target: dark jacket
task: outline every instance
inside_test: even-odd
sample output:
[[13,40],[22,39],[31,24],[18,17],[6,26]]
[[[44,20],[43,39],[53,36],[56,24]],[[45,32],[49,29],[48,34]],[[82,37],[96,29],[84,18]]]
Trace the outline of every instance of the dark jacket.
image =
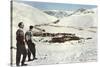
[[24,33],[22,29],[18,29],[16,33],[16,39],[18,44],[23,45],[24,45]]

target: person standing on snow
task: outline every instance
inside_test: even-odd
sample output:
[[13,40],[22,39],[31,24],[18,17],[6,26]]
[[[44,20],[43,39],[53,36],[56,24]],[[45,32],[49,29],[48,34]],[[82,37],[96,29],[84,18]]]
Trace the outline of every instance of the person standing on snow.
[[[29,29],[30,30],[25,33],[25,40],[28,46],[28,61],[36,60],[37,59],[36,56],[36,52],[35,43],[32,42],[33,32],[32,33],[33,26],[30,26]],[[31,59],[31,53],[33,55],[33,59]]]
[[17,49],[16,54],[16,66],[19,66],[21,57],[22,54],[23,56],[21,64],[22,66],[26,66],[28,64],[25,64],[26,57],[27,53],[26,49],[25,44],[24,31],[23,30],[24,26],[23,22],[20,22],[18,25],[19,28],[16,33],[16,39],[17,41],[16,45]]

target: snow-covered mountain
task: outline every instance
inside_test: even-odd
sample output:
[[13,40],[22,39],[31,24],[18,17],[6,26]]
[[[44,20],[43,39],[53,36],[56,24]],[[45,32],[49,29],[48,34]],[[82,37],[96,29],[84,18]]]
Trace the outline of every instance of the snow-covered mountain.
[[95,14],[96,12],[95,8],[91,9],[79,8],[81,9],[78,9],[74,11],[73,12],[73,13],[68,16],[74,15],[78,15],[85,14]]
[[[18,23],[21,22],[23,22],[25,26],[25,28],[24,28],[26,32],[28,30],[30,25],[35,25],[47,23],[51,23],[57,20],[55,17],[51,16],[50,16],[46,14],[40,10],[36,8],[30,6],[26,4],[17,2],[13,2],[13,9],[12,20],[13,18],[12,22],[13,28],[12,26],[13,30],[13,39],[16,40],[15,37],[16,31],[18,27]],[[15,42],[14,40],[13,42]]]
[[52,16],[54,16],[58,18],[68,17],[69,16],[75,15],[78,14],[76,15],[85,14],[90,14],[91,13],[92,14],[96,12],[92,9],[79,8],[81,9],[73,10],[44,10],[44,13],[46,13]]
[[49,15],[54,16],[58,18],[61,18],[66,17],[70,14],[74,12],[73,11],[69,11],[59,10],[44,10],[44,13],[47,13]]
[[74,12],[73,14],[67,17],[63,17],[58,24],[59,25],[66,26],[70,26],[83,27],[90,27],[97,26],[97,9],[95,8],[96,9],[91,9],[90,11],[90,9],[82,11],[84,12],[80,11]]
[[[55,17],[51,16],[48,15],[44,13],[38,9],[22,3],[13,2],[13,21],[14,25],[18,24],[21,20],[22,21],[27,25],[28,24],[33,24],[33,25],[45,23],[50,23],[57,20]],[[42,20],[42,21],[41,22],[41,20]]]

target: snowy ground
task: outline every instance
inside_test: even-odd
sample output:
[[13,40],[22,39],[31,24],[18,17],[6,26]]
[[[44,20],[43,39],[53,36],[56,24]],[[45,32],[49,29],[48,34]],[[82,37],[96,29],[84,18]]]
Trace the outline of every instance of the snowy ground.
[[[67,30],[70,30],[70,32],[75,33],[77,36],[85,38],[91,37],[93,39],[85,40],[87,39],[83,39],[80,41],[67,41],[64,43],[53,43],[43,42],[46,40],[51,39],[48,37],[44,37],[45,38],[41,41],[38,41],[42,38],[44,38],[42,37],[34,37],[34,39],[38,42],[34,42],[36,43],[36,52],[37,50],[36,55],[38,59],[39,60],[35,60],[31,62],[27,62],[25,63],[29,63],[27,64],[31,66],[32,65],[48,64],[54,64],[65,63],[69,63],[84,62],[92,62],[97,61],[97,33],[95,28],[95,32],[88,31],[88,30],[84,28],[85,29],[81,31],[77,29],[71,28],[65,28],[61,27],[60,29],[63,30],[61,29],[66,29],[67,34],[69,31]],[[59,29],[59,28],[54,27],[56,28],[54,28],[53,26],[53,29]],[[92,27],[91,30],[94,30]],[[14,57],[13,59],[15,59],[15,55]],[[50,28],[52,28],[51,26]],[[15,54],[15,52],[13,53]],[[15,60],[14,61],[15,63]]]

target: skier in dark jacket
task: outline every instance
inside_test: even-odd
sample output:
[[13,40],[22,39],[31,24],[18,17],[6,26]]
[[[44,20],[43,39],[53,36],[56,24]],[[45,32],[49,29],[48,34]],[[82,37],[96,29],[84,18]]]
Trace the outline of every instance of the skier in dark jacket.
[[16,33],[16,38],[17,42],[16,47],[17,47],[16,58],[16,65],[19,66],[21,57],[22,54],[23,56],[21,64],[22,66],[26,66],[27,64],[24,63],[26,59],[27,52],[25,46],[25,44],[24,39],[25,41],[24,35],[24,31],[23,30],[24,26],[23,22],[20,22],[18,25],[19,28]]
[[[36,56],[36,52],[35,43],[32,42],[33,31],[32,33],[33,26],[30,26],[29,29],[30,30],[25,33],[25,40],[28,46],[28,61],[31,61],[37,59]],[[31,59],[31,53],[33,55],[33,59]]]

